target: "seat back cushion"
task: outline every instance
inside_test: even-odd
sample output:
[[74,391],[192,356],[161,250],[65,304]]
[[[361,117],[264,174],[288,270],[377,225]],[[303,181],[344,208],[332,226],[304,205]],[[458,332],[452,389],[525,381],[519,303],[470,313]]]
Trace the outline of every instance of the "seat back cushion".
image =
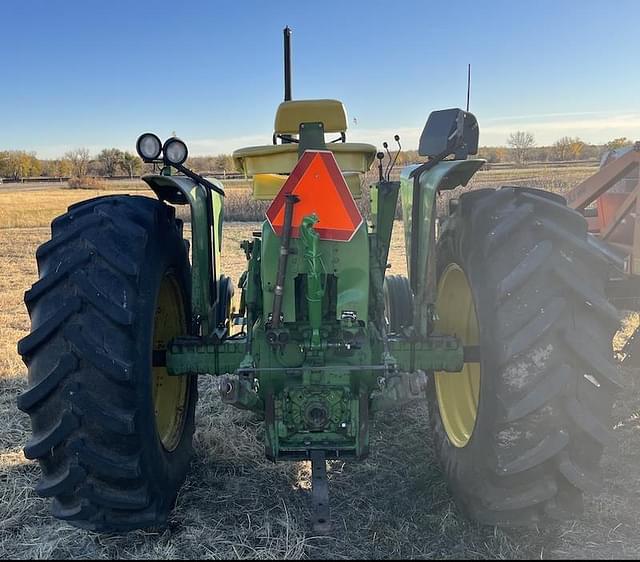
[[319,122],[323,123],[325,133],[341,133],[347,131],[347,118],[345,106],[338,100],[323,99],[319,100],[295,100],[282,102],[277,109],[274,126],[275,134],[298,134],[301,123],[314,123]]

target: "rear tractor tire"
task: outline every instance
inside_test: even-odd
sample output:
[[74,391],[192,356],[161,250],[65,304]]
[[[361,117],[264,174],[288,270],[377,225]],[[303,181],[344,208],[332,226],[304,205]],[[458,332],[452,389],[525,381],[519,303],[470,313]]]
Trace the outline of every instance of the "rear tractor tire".
[[562,197],[529,188],[505,188],[498,190],[478,190],[464,195],[445,222],[437,246],[437,272],[438,284],[436,332],[459,335],[465,345],[480,345],[480,363],[467,363],[461,373],[436,373],[430,380],[428,391],[430,419],[435,448],[454,498],[467,515],[485,524],[515,525],[570,518],[581,512],[583,492],[597,491],[601,482],[599,463],[605,446],[615,445],[609,417],[614,395],[621,385],[620,375],[612,360],[612,337],[620,323],[617,311],[605,298],[604,289],[610,267],[604,257],[588,243],[586,222],[582,216],[568,208]]
[[408,278],[400,275],[385,276],[384,286],[385,321],[388,334],[401,334],[405,328],[412,326],[414,317],[413,308],[414,304],[413,299],[413,295]]
[[78,203],[52,223],[52,238],[36,251],[40,278],[24,296],[32,322],[31,333],[19,342],[18,349],[29,370],[29,389],[19,397],[18,407],[30,415],[34,434],[24,450],[26,458],[39,460],[42,476],[36,490],[39,495],[53,498],[52,515],[79,527],[102,532],[120,531],[164,525],[189,468],[197,393],[196,378],[168,377],[163,360],[167,342],[174,337],[188,334],[190,307],[190,270],[186,244],[173,208],[147,197],[109,196]]

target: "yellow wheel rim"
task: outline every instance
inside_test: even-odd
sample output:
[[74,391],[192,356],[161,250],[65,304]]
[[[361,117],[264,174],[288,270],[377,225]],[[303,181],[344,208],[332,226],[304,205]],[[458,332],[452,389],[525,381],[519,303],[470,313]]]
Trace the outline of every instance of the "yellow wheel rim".
[[[180,376],[169,376],[166,367],[153,367],[152,386],[152,395],[155,414],[156,430],[165,449],[170,452],[176,449],[180,441],[184,426],[189,396],[189,382],[188,377]],[[154,323],[153,351],[161,353],[167,349],[167,344],[175,337],[186,333],[184,304],[181,291],[175,278],[167,273],[162,281],[157,301]]]
[[[448,373],[440,372],[435,375],[436,390],[440,415],[450,442],[458,448],[465,447],[471,439],[477,418],[480,390],[480,363],[467,363],[459,373]],[[464,345],[479,345],[479,332],[474,299],[465,274],[457,264],[452,263],[446,269],[439,282],[436,309],[438,316],[435,329],[440,333],[458,336]]]

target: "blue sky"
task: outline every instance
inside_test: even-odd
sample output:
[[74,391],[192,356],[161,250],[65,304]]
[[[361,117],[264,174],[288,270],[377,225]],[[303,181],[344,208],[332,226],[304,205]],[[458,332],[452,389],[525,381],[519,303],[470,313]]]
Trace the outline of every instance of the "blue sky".
[[270,143],[275,109],[282,98],[282,27],[293,27],[294,98],[333,97],[344,101],[352,124],[348,138],[378,144],[399,131],[407,148],[413,148],[430,110],[465,104],[467,62],[473,65],[471,108],[480,121],[481,144],[503,144],[510,131],[531,130],[539,144],[549,143],[566,134],[601,143],[617,135],[640,139],[640,80],[636,60],[640,0],[548,0],[467,2],[403,1],[262,1],[4,0],[0,6],[0,55],[3,61],[0,88],[0,149],[31,149],[43,157],[57,157],[71,148],[84,146],[96,151],[109,145],[131,150],[139,133],[150,130],[165,138],[174,130],[187,141],[193,154],[215,154],[246,145]]

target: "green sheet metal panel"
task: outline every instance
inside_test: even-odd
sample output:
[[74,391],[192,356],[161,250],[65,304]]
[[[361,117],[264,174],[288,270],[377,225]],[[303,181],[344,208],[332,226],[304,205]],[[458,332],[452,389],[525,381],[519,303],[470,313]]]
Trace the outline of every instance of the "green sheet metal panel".
[[[344,311],[351,311],[356,313],[358,320],[368,322],[369,274],[369,252],[366,225],[364,221],[349,242],[320,241],[320,250],[325,273],[335,275],[337,279],[337,302],[336,311],[338,320]],[[264,309],[267,314],[272,310],[274,290],[277,273],[278,257],[280,249],[280,238],[277,237],[269,223],[265,221],[262,228],[262,276]],[[307,273],[303,245],[300,239],[291,239],[291,248],[297,252],[289,257],[284,289],[282,314],[285,323],[295,321],[296,316],[295,281],[296,276]]]

